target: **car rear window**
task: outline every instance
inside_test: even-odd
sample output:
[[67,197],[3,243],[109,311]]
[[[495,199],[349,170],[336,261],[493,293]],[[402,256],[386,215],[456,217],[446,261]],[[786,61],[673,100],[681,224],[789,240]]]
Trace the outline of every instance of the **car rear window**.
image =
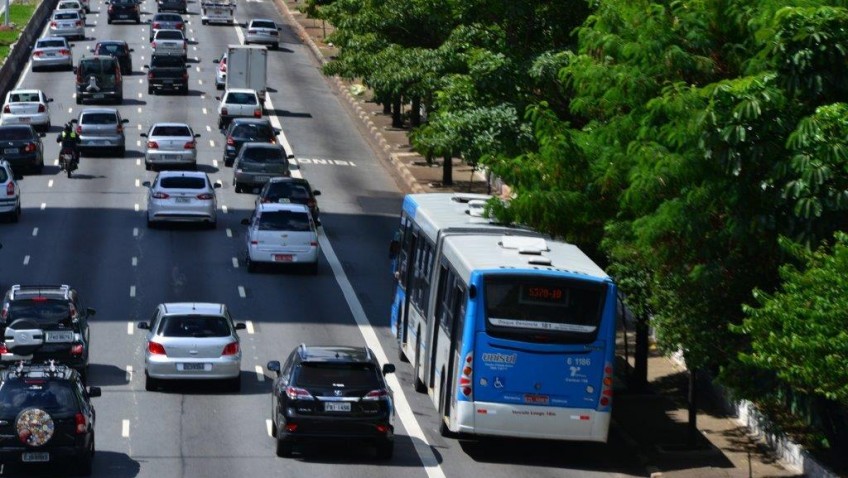
[[72,382],[34,378],[28,378],[20,380],[7,380],[0,384],[0,415],[7,416],[12,413],[30,408],[34,408],[53,413],[73,413],[78,411],[78,407],[75,394],[72,388]]
[[67,12],[58,12],[54,13],[54,19],[63,20],[75,19],[79,19],[79,14],[76,12],[69,11]]
[[183,20],[181,16],[174,14],[158,14],[154,16],[153,21],[168,22],[176,23],[178,22],[182,22]]
[[276,29],[277,27],[275,23],[274,22],[266,21],[255,21],[252,23],[252,27],[257,28],[263,28]]
[[272,201],[276,201],[282,198],[286,198],[294,200],[306,200],[310,198],[310,192],[306,186],[302,184],[286,182],[280,182],[278,183],[270,183],[266,197],[266,198]]
[[175,67],[184,68],[185,64],[181,58],[176,56],[156,55],[151,58],[151,67]]
[[266,211],[262,213],[259,219],[258,230],[288,231],[298,231],[302,232],[311,230],[308,214],[304,211],[292,211],[282,210],[280,211]]
[[242,160],[257,163],[282,163],[286,162],[281,148],[246,147],[242,149]]
[[163,188],[174,189],[206,189],[206,181],[204,178],[194,177],[181,177],[169,177],[161,178],[158,185]]
[[230,327],[226,318],[219,316],[189,315],[177,315],[173,316],[167,316],[162,319],[159,327],[158,334],[167,337],[225,337],[231,335]]
[[84,77],[91,75],[100,75],[104,73],[108,74],[115,74],[116,64],[114,60],[110,58],[111,59],[106,59],[86,60],[80,62],[79,71],[80,75]]
[[185,38],[180,31],[176,30],[159,30],[156,35],[154,39],[161,40],[182,40]]
[[80,121],[81,124],[94,125],[102,125],[117,124],[118,122],[117,117],[114,113],[104,112],[99,113],[84,113]]
[[31,129],[19,127],[13,128],[0,128],[0,140],[17,140],[32,139],[33,135]]
[[99,54],[112,54],[125,53],[126,49],[125,45],[119,44],[100,44],[97,49]]
[[61,40],[42,40],[37,42],[36,48],[61,48],[66,46],[65,42]]
[[252,93],[240,92],[230,92],[227,96],[225,103],[231,104],[244,105],[253,105],[258,104],[258,101],[256,95]]
[[188,137],[193,136],[189,128],[185,126],[172,126],[155,126],[152,130],[150,134],[152,136],[175,136]]
[[307,388],[313,387],[320,388],[341,388],[374,389],[380,388],[380,384],[373,366],[369,363],[327,363],[303,362],[297,367],[295,379],[295,383],[299,386]]
[[82,7],[76,2],[63,2],[58,4],[57,9],[69,9],[78,10]]
[[10,102],[40,102],[39,93],[10,93]]
[[65,300],[55,299],[38,298],[30,299],[16,300],[9,302],[6,318],[6,323],[10,324],[18,319],[29,319],[34,320],[42,325],[51,325],[69,321],[71,316],[71,311],[69,303]]
[[9,179],[9,175],[7,173],[5,168],[0,167],[0,183],[4,183]]
[[239,124],[233,127],[232,136],[240,138],[245,138],[251,140],[255,140],[259,139],[264,140],[268,140],[274,136],[273,131],[269,125],[248,123],[249,124]]

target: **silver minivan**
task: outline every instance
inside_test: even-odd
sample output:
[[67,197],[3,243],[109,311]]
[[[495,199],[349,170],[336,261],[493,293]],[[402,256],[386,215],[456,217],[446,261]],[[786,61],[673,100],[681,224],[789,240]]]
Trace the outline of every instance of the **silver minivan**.
[[80,113],[77,119],[73,120],[76,124],[76,131],[80,138],[79,149],[89,151],[115,151],[119,157],[123,157],[126,151],[125,144],[124,124],[128,123],[128,119],[123,119],[117,109],[111,108],[85,108]]

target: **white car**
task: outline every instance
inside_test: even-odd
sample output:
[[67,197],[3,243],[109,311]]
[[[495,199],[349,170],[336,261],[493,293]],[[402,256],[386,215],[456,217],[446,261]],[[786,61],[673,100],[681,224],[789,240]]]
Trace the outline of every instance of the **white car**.
[[234,323],[226,304],[188,302],[158,304],[151,322],[139,322],[136,327],[147,331],[145,352],[145,389],[152,392],[165,380],[223,380],[234,393],[240,390],[240,382],[242,352],[237,331],[245,329],[246,323]]
[[279,27],[272,19],[253,19],[248,24],[246,33],[244,35],[244,44],[262,44],[267,45],[272,49],[279,49]]
[[85,39],[85,22],[79,12],[71,10],[58,10],[53,12],[49,25],[49,35],[76,39],[81,40]]
[[186,166],[196,170],[197,154],[196,138],[200,137],[199,133],[194,133],[190,126],[184,123],[155,123],[146,133],[142,133],[140,136],[147,139],[145,150],[145,165],[147,170],[162,166],[173,166],[177,167]]
[[216,76],[215,80],[216,88],[220,90],[224,89],[226,84],[227,68],[227,52],[224,52],[220,58],[212,60],[214,61],[212,62],[218,65],[216,69]]
[[220,102],[218,109],[218,128],[222,129],[229,124],[232,119],[238,117],[246,117],[261,118],[263,110],[262,104],[255,90],[240,88],[234,88],[225,91],[223,97],[216,97]]
[[153,39],[151,43],[152,54],[157,55],[163,55],[180,56],[185,60],[187,57],[187,40],[181,30],[175,29],[160,29],[155,32]]
[[0,214],[7,218],[12,222],[18,222],[21,215],[21,207],[20,188],[15,179],[13,172],[9,163],[4,160],[0,160]]
[[48,131],[51,125],[49,103],[54,100],[51,98],[47,98],[43,91],[35,89],[23,89],[7,92],[0,118],[0,124],[4,125],[17,124],[28,124],[41,131]]
[[85,8],[83,4],[77,0],[60,0],[56,6],[55,10],[73,10],[78,12],[83,20],[87,19],[86,18],[86,12]]
[[317,274],[320,249],[316,225],[308,207],[302,204],[286,203],[259,203],[256,207],[250,219],[242,219],[242,224],[248,226],[245,236],[246,244],[245,261],[249,272],[255,272],[259,263],[283,265],[306,265],[310,274]]
[[147,203],[147,226],[151,228],[162,222],[201,222],[214,229],[217,224],[217,199],[215,189],[220,187],[220,183],[212,183],[206,173],[194,171],[161,171],[152,182],[146,181],[142,184],[149,188]]

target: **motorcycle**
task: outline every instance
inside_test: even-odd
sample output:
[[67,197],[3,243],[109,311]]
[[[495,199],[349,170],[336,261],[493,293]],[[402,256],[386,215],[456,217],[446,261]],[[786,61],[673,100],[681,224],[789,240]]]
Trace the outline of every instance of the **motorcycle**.
[[61,170],[66,171],[68,179],[72,176],[72,172],[78,168],[78,160],[75,155],[73,150],[69,148],[64,148],[60,151],[59,160]]

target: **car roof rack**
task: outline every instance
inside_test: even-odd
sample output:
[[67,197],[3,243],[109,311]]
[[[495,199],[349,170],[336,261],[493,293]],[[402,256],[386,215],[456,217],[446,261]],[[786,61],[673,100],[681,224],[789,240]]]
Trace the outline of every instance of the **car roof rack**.
[[70,292],[70,286],[66,284],[16,284],[11,286],[12,297],[14,300],[16,293],[29,292],[36,292],[40,295],[46,292],[59,292],[66,295]]

